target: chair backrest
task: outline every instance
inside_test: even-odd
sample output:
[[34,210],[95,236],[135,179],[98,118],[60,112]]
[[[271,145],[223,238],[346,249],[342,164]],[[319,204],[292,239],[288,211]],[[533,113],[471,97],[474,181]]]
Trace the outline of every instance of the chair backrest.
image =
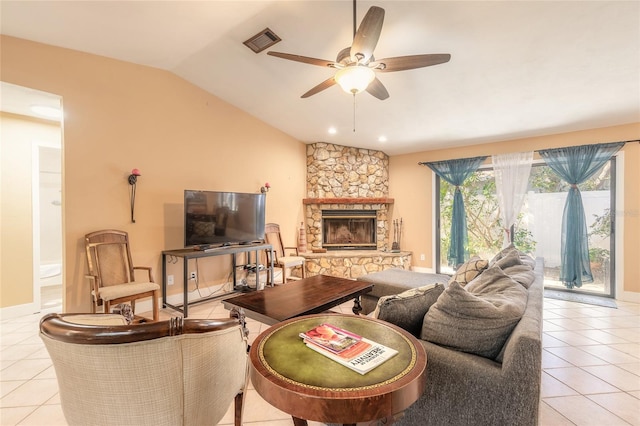
[[127,232],[109,229],[90,233],[85,236],[85,245],[87,260],[89,274],[97,277],[101,287],[126,283],[134,281],[133,263],[132,263],[128,236]]
[[274,262],[277,262],[278,258],[285,256],[284,246],[282,240],[280,232],[280,228],[278,224],[272,223],[266,223],[265,226],[265,240],[268,244],[272,245],[275,257]]
[[213,320],[196,320],[177,318],[161,322],[125,325],[97,325],[87,317],[113,317],[105,314],[51,314],[42,318],[40,325],[40,335],[52,359],[59,385],[62,409],[69,424],[93,425],[189,425],[216,424],[222,419],[236,396],[245,389],[247,378],[247,333],[243,314],[236,318]]

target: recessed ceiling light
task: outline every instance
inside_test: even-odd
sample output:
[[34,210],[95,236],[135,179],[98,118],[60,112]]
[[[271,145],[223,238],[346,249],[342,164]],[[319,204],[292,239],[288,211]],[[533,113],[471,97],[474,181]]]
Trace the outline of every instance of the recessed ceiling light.
[[385,143],[383,142],[387,142],[387,137],[383,135],[382,135],[378,137],[378,142]]
[[51,119],[62,119],[62,111],[58,108],[49,106],[37,105],[31,105],[30,108],[32,112],[40,116]]
[[337,129],[335,127],[331,127],[328,129],[328,133],[333,135],[337,133]]

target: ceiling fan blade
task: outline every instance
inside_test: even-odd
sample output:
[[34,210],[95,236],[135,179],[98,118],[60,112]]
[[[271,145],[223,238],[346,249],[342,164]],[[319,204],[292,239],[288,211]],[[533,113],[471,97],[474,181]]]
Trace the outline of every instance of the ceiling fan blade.
[[307,98],[324,90],[336,84],[336,82],[333,76],[328,79],[317,85],[302,95],[301,98]]
[[266,53],[271,56],[279,57],[280,58],[309,64],[314,65],[325,67],[332,67],[336,64],[332,61],[325,60],[308,57],[293,54],[270,51]]
[[391,72],[407,70],[424,67],[436,65],[448,62],[451,58],[451,54],[422,54],[381,59],[369,64],[369,67],[373,68],[381,72]]
[[360,63],[366,63],[371,57],[379,39],[383,24],[385,11],[381,8],[376,6],[372,6],[363,19],[354,37],[350,52],[351,58],[355,61],[360,61]]
[[380,100],[384,100],[388,98],[389,94],[387,90],[377,77],[369,84],[366,90],[369,93]]

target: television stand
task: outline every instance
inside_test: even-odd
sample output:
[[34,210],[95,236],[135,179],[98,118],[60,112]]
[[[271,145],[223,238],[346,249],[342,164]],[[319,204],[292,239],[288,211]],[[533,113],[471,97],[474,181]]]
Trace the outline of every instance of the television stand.
[[[257,243],[249,243],[245,245],[213,247],[202,250],[197,250],[192,248],[173,250],[167,250],[162,252],[162,275],[163,307],[169,307],[177,311],[182,313],[184,318],[188,318],[188,306],[225,297],[232,294],[236,294],[237,282],[237,254],[242,253],[247,253],[247,264],[251,264],[251,253],[255,252],[255,263],[258,264],[259,254],[261,251],[266,250],[270,252],[269,260],[271,259],[267,269],[268,278],[267,282],[273,283],[273,248],[271,244]],[[234,291],[189,301],[188,298],[188,287],[189,281],[188,272],[188,260],[221,255],[230,255],[232,259],[233,283]],[[182,259],[183,279],[183,303],[174,305],[167,302],[167,262],[177,263],[178,259]],[[259,283],[259,270],[255,267],[256,283]]]

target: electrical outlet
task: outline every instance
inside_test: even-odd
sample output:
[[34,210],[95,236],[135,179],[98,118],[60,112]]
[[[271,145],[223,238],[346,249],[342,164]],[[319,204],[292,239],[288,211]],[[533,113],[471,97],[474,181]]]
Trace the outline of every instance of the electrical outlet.
[[197,278],[196,272],[194,271],[190,273],[190,280],[196,280]]
[[423,261],[425,260],[425,254],[420,254],[420,260]]
[[167,278],[167,285],[174,285],[174,275],[168,275]]

